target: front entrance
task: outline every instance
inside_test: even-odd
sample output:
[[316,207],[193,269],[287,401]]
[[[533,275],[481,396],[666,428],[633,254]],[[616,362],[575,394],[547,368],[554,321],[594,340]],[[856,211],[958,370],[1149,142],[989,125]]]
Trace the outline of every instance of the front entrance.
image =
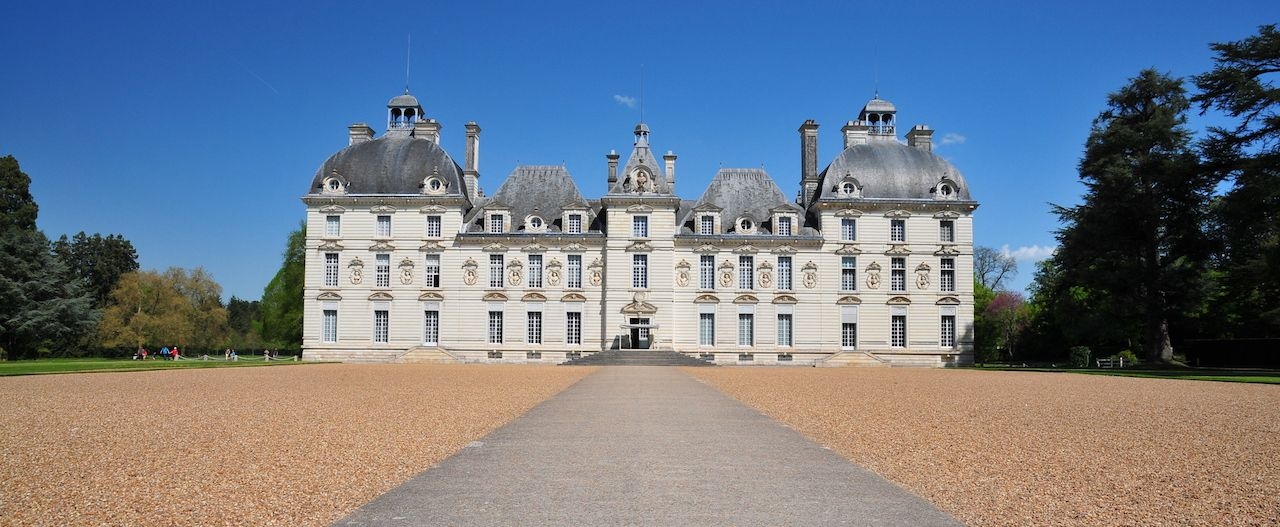
[[629,318],[629,342],[627,348],[632,349],[647,349],[651,346],[650,329],[650,318]]

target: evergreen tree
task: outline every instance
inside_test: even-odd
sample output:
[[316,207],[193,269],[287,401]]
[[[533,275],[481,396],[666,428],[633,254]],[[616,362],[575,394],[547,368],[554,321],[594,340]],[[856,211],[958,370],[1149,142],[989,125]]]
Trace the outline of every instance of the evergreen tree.
[[1060,248],[1052,261],[1059,267],[1055,294],[1087,300],[1087,308],[1141,343],[1148,360],[1171,361],[1172,349],[1169,321],[1172,314],[1194,304],[1199,298],[1201,277],[1210,251],[1203,231],[1213,179],[1202,172],[1190,147],[1190,134],[1184,126],[1189,103],[1180,81],[1147,69],[1109,97],[1107,108],[1095,119],[1078,172],[1086,191],[1082,204],[1072,207],[1053,206],[1064,226],[1056,233]]
[[96,307],[104,307],[110,292],[122,275],[138,269],[137,254],[131,242],[119,235],[112,234],[104,237],[96,233],[91,237],[81,231],[69,239],[65,234],[53,243],[53,253],[70,271],[73,276],[84,281],[89,292],[93,295]]
[[306,240],[305,223],[301,223],[297,230],[290,232],[281,268],[265,288],[260,306],[262,318],[259,329],[259,333],[268,345],[275,347],[293,348],[301,345],[302,339],[305,268],[305,244]]
[[14,228],[31,231],[36,229],[36,222],[38,207],[29,190],[31,180],[28,175],[21,171],[19,163],[12,155],[0,157],[0,229]]

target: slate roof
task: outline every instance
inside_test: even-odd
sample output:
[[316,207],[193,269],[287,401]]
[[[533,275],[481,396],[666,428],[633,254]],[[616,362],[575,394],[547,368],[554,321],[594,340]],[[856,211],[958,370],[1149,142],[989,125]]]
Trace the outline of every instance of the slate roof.
[[383,137],[344,148],[327,159],[316,173],[309,189],[308,194],[319,194],[325,177],[336,174],[347,182],[346,191],[349,195],[385,194],[390,195],[422,195],[422,186],[425,179],[433,175],[445,182],[446,188],[443,196],[466,196],[461,175],[462,170],[443,149],[431,140],[408,137]]
[[680,225],[692,221],[697,209],[709,205],[720,209],[721,226],[728,232],[732,230],[737,219],[745,215],[750,217],[759,224],[771,224],[772,210],[781,207],[789,208],[800,214],[801,209],[786,197],[774,181],[763,169],[745,168],[722,168],[717,173],[695,205],[681,218]]
[[647,168],[653,181],[654,190],[650,193],[671,195],[671,187],[665,173],[665,164],[655,157],[648,142],[649,127],[642,122],[636,125],[635,132],[637,138],[632,151],[626,163],[617,174],[618,180],[609,190],[610,194],[630,193],[624,186],[636,168],[643,166]]
[[938,183],[945,177],[950,180],[958,187],[957,200],[966,201],[971,199],[967,185],[961,173],[950,163],[932,152],[903,144],[897,141],[873,141],[845,149],[820,175],[822,185],[818,194],[819,199],[846,199],[837,194],[838,185],[848,176],[854,178],[862,188],[862,199],[913,199],[932,200]]
[[582,209],[591,215],[591,206],[582,196],[573,178],[564,166],[536,165],[522,165],[515,168],[486,205],[500,205],[509,208],[513,227],[523,230],[525,218],[532,214],[539,215],[550,227],[549,231],[562,231],[563,227],[560,223],[562,214],[565,208],[575,206]]

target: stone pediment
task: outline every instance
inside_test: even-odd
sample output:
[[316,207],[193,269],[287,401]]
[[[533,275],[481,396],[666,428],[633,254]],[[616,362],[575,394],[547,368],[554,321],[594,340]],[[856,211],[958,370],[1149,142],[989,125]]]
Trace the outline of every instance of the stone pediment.
[[962,303],[959,298],[955,296],[945,296],[940,298],[936,302],[937,305],[958,305]]
[[319,212],[327,214],[340,214],[346,212],[346,208],[336,205],[329,205],[319,209]]
[[729,259],[724,259],[718,267],[721,270],[732,270],[735,268],[735,264]]
[[493,243],[483,246],[481,251],[490,252],[504,252],[508,250],[508,248],[506,245],[499,243]]
[[317,248],[318,250],[325,251],[340,251],[344,249],[342,245],[336,241],[332,240],[324,240]]
[[397,209],[395,207],[388,205],[377,205],[370,208],[370,213],[381,214],[395,213]]
[[750,294],[743,294],[738,296],[734,299],[733,303],[738,304],[755,304],[759,302],[759,300],[757,296]]
[[956,256],[962,253],[953,245],[942,245],[938,250],[934,252],[934,255],[939,256]]
[[889,298],[886,302],[887,305],[910,305],[911,301],[908,297],[902,296],[894,296]]
[[545,295],[538,293],[527,293],[522,297],[522,301],[527,302],[544,302],[548,299]]
[[910,251],[906,244],[893,244],[884,254],[891,255],[909,255]]
[[625,314],[651,314],[656,313],[657,309],[654,305],[645,301],[633,301],[622,308],[621,312]]
[[435,292],[423,292],[418,298],[419,301],[440,301],[445,298],[439,293]]
[[317,300],[326,301],[342,300],[342,297],[338,293],[330,291],[319,293],[316,298]]
[[709,202],[697,206],[692,209],[693,211],[700,212],[718,212],[723,210],[723,208]]
[[646,241],[635,241],[628,246],[625,250],[629,252],[653,251],[652,245]]
[[396,247],[387,241],[383,240],[377,242],[370,246],[368,250],[372,252],[391,252],[396,250]]
[[695,303],[719,303],[720,301],[718,297],[714,295],[710,294],[704,294],[697,296],[694,300]]
[[854,217],[854,218],[862,216],[863,212],[857,209],[849,208],[848,208],[837,211],[835,214],[836,217],[844,218],[847,217]]
[[482,300],[487,301],[507,301],[508,297],[504,294],[499,292],[489,292],[483,296]]
[[440,242],[436,241],[428,241],[419,246],[419,251],[424,252],[441,252],[445,250],[445,248]]
[[633,213],[651,213],[654,209],[650,206],[642,204],[630,205],[632,206],[627,207],[626,212]]
[[580,243],[574,242],[561,247],[564,252],[584,252],[588,248]]
[[791,255],[797,252],[792,246],[788,245],[781,245],[772,249],[771,252],[775,254]]
[[768,261],[762,261],[756,266],[760,270],[770,270],[773,268],[773,264]]
[[773,299],[772,303],[777,304],[796,304],[797,300],[795,296],[786,294],[778,294]]
[[899,209],[894,209],[896,210],[891,210],[884,213],[884,217],[890,218],[903,219],[911,217],[911,213],[905,210]]
[[862,252],[857,244],[843,244],[840,248],[835,251],[836,254],[843,255],[858,255],[862,253]]
[[395,299],[390,293],[379,291],[371,294],[368,298],[368,300],[373,301],[390,301]]
[[835,302],[839,305],[856,305],[861,304],[861,300],[858,296],[854,295],[843,295]]
[[547,251],[549,249],[547,247],[539,243],[535,242],[527,245],[521,248],[521,252],[532,253],[542,253]]
[[945,211],[941,211],[933,215],[933,217],[939,219],[954,219],[958,218],[962,215],[956,211],[946,210]]
[[584,302],[588,299],[584,295],[577,293],[569,293],[560,298],[561,302]]
[[704,244],[694,250],[695,253],[715,253],[719,251],[719,249],[717,246],[710,244]]
[[748,243],[745,243],[733,249],[732,253],[739,254],[756,254],[760,250],[753,245]]

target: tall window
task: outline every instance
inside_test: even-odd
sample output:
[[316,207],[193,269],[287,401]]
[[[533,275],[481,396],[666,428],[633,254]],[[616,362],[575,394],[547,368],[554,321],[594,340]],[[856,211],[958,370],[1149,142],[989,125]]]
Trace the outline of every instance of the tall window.
[[892,219],[890,226],[890,237],[891,241],[898,242],[906,241],[905,219]]
[[633,237],[642,238],[649,236],[649,220],[648,216],[642,216],[638,215],[633,217],[633,230],[632,235]]
[[777,232],[775,233],[780,236],[792,236],[792,218],[788,216],[782,216],[778,218]]
[[949,258],[942,258],[940,266],[940,290],[946,292],[955,292],[955,259]]
[[324,286],[330,287],[334,287],[338,286],[339,263],[339,255],[336,253],[325,253],[324,276]]
[[373,341],[376,343],[387,343],[389,340],[389,312],[386,310],[374,310],[374,322]]
[[390,254],[384,253],[378,253],[376,257],[375,275],[376,281],[376,286],[381,288],[390,287]]
[[431,238],[439,238],[442,234],[442,218],[438,215],[430,215],[426,217],[426,237]]
[[503,255],[495,254],[491,254],[489,258],[489,288],[501,288],[503,285],[504,259]]
[[325,235],[328,237],[339,237],[340,235],[341,216],[337,215],[328,215],[326,218]]
[[648,255],[644,254],[633,254],[633,288],[648,288]]
[[439,341],[439,331],[440,325],[439,314],[439,310],[424,310],[424,324],[423,343],[429,345],[436,345]]
[[793,331],[792,324],[793,320],[791,314],[777,314],[777,345],[783,347],[789,347],[793,345]]
[[337,309],[324,309],[322,319],[322,342],[331,343],[337,342]]
[[784,291],[793,290],[792,257],[788,256],[779,256],[777,260],[777,279],[778,289]]
[[581,214],[569,214],[567,220],[567,225],[566,232],[569,234],[582,234],[582,227],[583,219]]
[[711,235],[715,234],[714,221],[714,216],[710,215],[703,215],[699,217],[699,235]]
[[906,346],[906,314],[896,314],[891,316],[891,346],[901,348]]
[[715,288],[715,264],[713,255],[700,255],[699,280],[699,285],[700,289],[709,290]]
[[845,349],[852,349],[856,348],[857,336],[857,326],[856,322],[843,322],[841,329],[841,347]]
[[841,291],[856,291],[857,287],[857,278],[856,274],[857,268],[857,261],[856,257],[852,257],[847,256],[841,258]]
[[752,346],[754,343],[754,315],[749,313],[740,313],[738,316],[738,346]]
[[391,216],[387,215],[380,215],[376,217],[376,222],[375,235],[378,237],[391,237]]
[[856,241],[856,219],[852,218],[841,218],[841,241]]
[[715,345],[715,313],[701,313],[699,317],[699,344],[703,346],[711,346]]
[[435,288],[440,287],[440,254],[427,254],[424,258],[424,287]]
[[542,344],[542,312],[527,312],[527,324],[526,343],[531,344]]
[[582,313],[574,311],[566,312],[566,344],[582,344]]
[[497,234],[502,233],[505,231],[503,214],[491,214],[489,217],[489,233]]
[[531,288],[543,288],[543,262],[542,255],[532,254],[529,257],[528,286]]
[[940,241],[946,243],[955,242],[955,226],[953,220],[940,220],[939,228],[940,227],[939,233]]
[[754,272],[753,257],[748,255],[739,255],[738,284],[739,289],[748,290],[753,289],[754,283]]
[[488,311],[488,342],[492,344],[499,344],[503,343],[503,311]]
[[896,257],[891,259],[891,291],[900,292],[905,291],[906,277],[906,267],[905,258]]
[[568,288],[582,288],[582,255],[572,254],[567,256],[568,265],[567,284]]
[[942,315],[940,323],[940,343],[942,347],[950,348],[955,346],[955,315]]

